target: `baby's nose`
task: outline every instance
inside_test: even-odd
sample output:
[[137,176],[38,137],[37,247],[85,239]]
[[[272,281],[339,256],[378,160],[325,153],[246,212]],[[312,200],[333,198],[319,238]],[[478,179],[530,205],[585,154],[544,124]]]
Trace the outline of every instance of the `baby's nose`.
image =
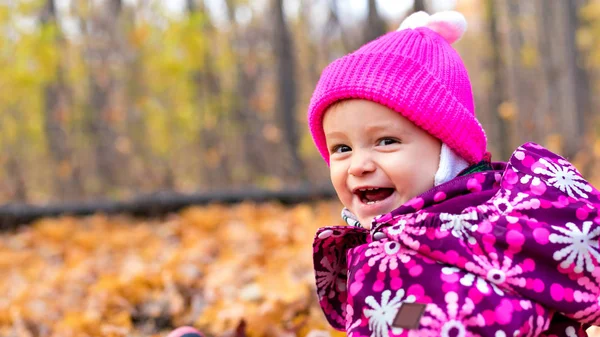
[[348,174],[354,176],[362,176],[375,170],[376,166],[370,155],[367,151],[355,151],[352,156],[350,165],[348,169]]

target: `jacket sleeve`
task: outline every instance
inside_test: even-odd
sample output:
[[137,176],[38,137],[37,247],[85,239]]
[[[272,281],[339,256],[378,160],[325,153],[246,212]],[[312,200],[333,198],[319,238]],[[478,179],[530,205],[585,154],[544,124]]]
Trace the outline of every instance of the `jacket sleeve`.
[[358,227],[342,226],[333,226],[331,227],[323,227],[318,230],[313,243],[313,259],[319,303],[328,321],[332,327],[338,330],[345,331],[347,288],[346,290],[348,270],[347,251],[366,242],[368,233],[366,229]]
[[511,158],[501,179],[501,188],[486,202],[478,206],[466,208],[461,214],[422,214],[426,221],[405,224],[389,226],[383,229],[393,239],[439,262],[446,263],[475,274],[495,284],[506,291],[517,293],[578,323],[600,325],[600,214],[600,192],[589,184],[569,161],[535,144],[529,143],[518,148]]

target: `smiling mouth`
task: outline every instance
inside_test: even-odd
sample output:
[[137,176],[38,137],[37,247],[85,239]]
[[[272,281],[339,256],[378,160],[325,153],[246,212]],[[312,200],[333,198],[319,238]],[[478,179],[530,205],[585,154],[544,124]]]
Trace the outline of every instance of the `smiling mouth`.
[[361,188],[354,191],[354,194],[358,196],[362,202],[368,205],[371,205],[386,199],[393,194],[394,190],[393,188]]

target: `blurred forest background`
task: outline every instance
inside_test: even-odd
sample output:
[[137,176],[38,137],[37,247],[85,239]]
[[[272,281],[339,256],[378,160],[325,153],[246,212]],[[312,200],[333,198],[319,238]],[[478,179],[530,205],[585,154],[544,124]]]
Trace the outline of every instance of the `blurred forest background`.
[[472,77],[478,116],[488,133],[490,148],[495,160],[507,160],[512,150],[525,141],[536,141],[568,157],[595,184],[600,183],[598,164],[600,153],[598,111],[600,92],[600,0],[473,1],[277,0],[1,0],[0,11],[0,203],[13,202],[43,203],[102,198],[123,199],[158,191],[199,192],[256,187],[270,189],[328,183],[328,172],[313,146],[305,124],[306,108],[320,72],[330,61],[395,28],[413,10],[435,11],[456,8],[466,15],[470,26],[465,37],[455,45],[464,59]]
[[[456,8],[464,13],[470,26],[465,37],[455,45],[469,69],[476,98],[477,114],[488,133],[489,149],[496,160],[507,160],[513,149],[525,141],[536,141],[569,158],[595,186],[600,186],[600,31],[600,0],[191,0],[0,0],[0,203],[43,204],[101,200],[122,200],[159,191],[197,193],[255,188],[275,190],[328,184],[328,170],[312,144],[306,125],[306,108],[321,71],[330,61],[397,27],[407,15],[417,10],[437,11]],[[291,207],[274,202],[192,207],[156,218],[144,219],[124,215],[47,218],[0,234],[0,337],[164,336],[176,326],[195,325],[209,336],[238,337],[342,337],[328,327],[317,303],[310,246],[317,227],[340,223],[338,201],[317,200]]]

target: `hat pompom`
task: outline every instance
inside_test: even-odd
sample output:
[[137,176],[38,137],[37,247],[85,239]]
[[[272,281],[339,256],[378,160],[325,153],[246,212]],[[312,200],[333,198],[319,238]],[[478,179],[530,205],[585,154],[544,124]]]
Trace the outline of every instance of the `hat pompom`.
[[445,11],[436,13],[430,16],[426,12],[421,11],[412,14],[403,21],[398,31],[406,29],[414,29],[420,27],[426,27],[436,32],[444,38],[447,42],[451,44],[459,40],[467,30],[467,23],[465,17],[460,13],[456,11]]
[[419,11],[412,14],[403,20],[403,21],[398,29],[398,31],[400,31],[406,29],[413,29],[426,26],[429,21],[430,15],[427,13],[423,11]]

